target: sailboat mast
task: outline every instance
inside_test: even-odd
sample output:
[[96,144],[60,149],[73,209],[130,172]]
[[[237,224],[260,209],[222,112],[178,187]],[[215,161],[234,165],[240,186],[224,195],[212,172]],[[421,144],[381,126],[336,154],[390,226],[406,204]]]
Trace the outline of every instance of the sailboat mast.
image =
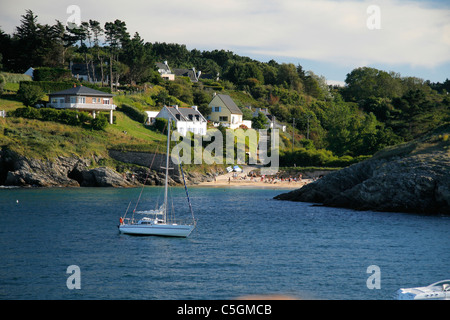
[[168,132],[167,137],[167,146],[166,157],[165,176],[165,183],[164,202],[164,223],[168,222],[167,221],[168,198],[168,182],[169,162],[169,158],[170,140],[170,136],[171,120],[169,117],[168,121],[167,132]]

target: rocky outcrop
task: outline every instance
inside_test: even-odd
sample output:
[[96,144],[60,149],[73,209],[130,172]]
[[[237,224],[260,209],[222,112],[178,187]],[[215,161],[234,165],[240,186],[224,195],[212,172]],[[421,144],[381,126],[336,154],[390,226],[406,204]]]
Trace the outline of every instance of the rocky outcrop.
[[[156,155],[157,160],[150,170],[141,165],[149,165],[146,159],[153,159],[152,155],[133,152],[127,156],[126,152],[114,153],[116,161],[120,158],[126,167],[117,162],[117,168],[113,168],[104,166],[92,168],[93,164],[101,163],[100,159],[90,159],[75,157],[59,157],[50,160],[34,159],[19,155],[9,150],[0,150],[0,185],[27,187],[31,186],[39,187],[130,187],[144,184],[149,185],[164,185],[164,173],[160,166],[160,158],[166,158],[162,155]],[[204,181],[209,181],[213,179],[213,174],[204,175],[188,172],[185,176],[188,184],[195,184]],[[169,185],[177,185],[183,183],[178,167],[172,164],[174,173],[169,179]]]
[[59,157],[52,160],[43,160],[28,158],[17,154],[8,150],[5,150],[0,152],[0,176],[4,178],[0,183],[9,186],[37,186],[42,187],[65,186],[79,186],[78,182],[70,177],[71,172],[75,170],[83,170],[90,165],[90,160],[66,157]]
[[90,169],[93,160],[76,157],[58,157],[50,160],[34,159],[19,155],[9,150],[2,150],[0,153],[0,185],[26,187],[30,186],[37,187],[73,187],[86,186],[93,187],[97,186],[102,187],[128,187],[134,185],[139,182],[128,181],[127,176],[122,175],[110,168],[102,167]]
[[302,188],[291,192],[278,195],[274,199],[319,203],[326,206],[345,207],[360,210],[367,210],[405,212],[433,214],[450,214],[450,152],[447,126],[424,138],[398,147],[386,149],[376,154],[373,158],[329,174],[321,179]]
[[126,178],[110,168],[106,167],[99,167],[90,170],[86,170],[82,172],[82,179],[81,186],[94,187],[130,187],[134,185],[127,181]]

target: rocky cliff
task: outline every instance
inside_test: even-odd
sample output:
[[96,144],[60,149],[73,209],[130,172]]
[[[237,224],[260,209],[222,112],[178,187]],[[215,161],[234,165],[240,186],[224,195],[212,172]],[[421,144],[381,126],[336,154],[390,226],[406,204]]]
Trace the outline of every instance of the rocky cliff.
[[[147,159],[153,159],[153,154],[131,152],[131,153],[111,151],[110,157],[116,160],[116,167],[97,166],[101,159],[96,158],[60,157],[48,160],[34,159],[19,155],[9,150],[0,150],[0,185],[26,187],[30,186],[38,187],[131,187],[144,184],[151,185],[162,185],[164,180],[164,173],[160,166],[160,161],[163,155],[156,155],[154,163],[151,168]],[[187,183],[192,184],[213,179],[213,175],[207,175],[188,173],[186,175]],[[169,184],[173,185],[182,184],[182,179],[176,166],[171,166],[176,168],[173,176],[169,179]],[[122,167],[121,163],[126,164],[126,170],[116,171]]]
[[327,206],[344,207],[361,210],[389,211],[434,214],[450,214],[450,141],[449,137],[450,125],[438,128],[435,132],[415,141],[381,151],[368,160],[331,173],[319,180],[294,191],[278,195],[274,199],[319,203]]

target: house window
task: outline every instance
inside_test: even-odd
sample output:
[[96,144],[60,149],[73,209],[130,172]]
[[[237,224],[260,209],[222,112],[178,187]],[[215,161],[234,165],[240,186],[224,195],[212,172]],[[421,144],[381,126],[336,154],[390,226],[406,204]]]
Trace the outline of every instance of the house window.
[[[97,103],[97,98],[92,98],[92,102],[95,103]],[[99,100],[99,102],[100,102],[100,101]]]
[[86,103],[86,98],[84,97],[78,97],[78,103]]
[[110,102],[110,100],[108,99],[103,99],[103,104],[109,104]]
[[221,107],[213,107],[212,110],[214,112],[221,112]]
[[71,104],[76,103],[76,97],[72,96],[70,98],[70,103],[73,103]]
[[219,121],[223,122],[227,122],[228,120],[228,116],[220,116],[219,119]]

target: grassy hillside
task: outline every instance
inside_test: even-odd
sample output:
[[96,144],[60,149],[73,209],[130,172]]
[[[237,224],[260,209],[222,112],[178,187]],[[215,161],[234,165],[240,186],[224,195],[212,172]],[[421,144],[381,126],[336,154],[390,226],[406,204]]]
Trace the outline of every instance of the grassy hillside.
[[[81,127],[77,127],[49,121],[43,121],[12,117],[0,118],[0,147],[10,149],[20,154],[40,159],[49,159],[59,156],[66,156],[75,155],[81,157],[97,156],[102,157],[107,157],[107,149],[142,151],[154,151],[159,141],[165,141],[165,136],[149,129],[142,124],[131,119],[121,111],[115,111],[116,124],[108,125],[105,131],[98,131]],[[21,102],[14,100],[14,95],[10,95],[0,99],[0,110],[11,111],[24,106]]]

